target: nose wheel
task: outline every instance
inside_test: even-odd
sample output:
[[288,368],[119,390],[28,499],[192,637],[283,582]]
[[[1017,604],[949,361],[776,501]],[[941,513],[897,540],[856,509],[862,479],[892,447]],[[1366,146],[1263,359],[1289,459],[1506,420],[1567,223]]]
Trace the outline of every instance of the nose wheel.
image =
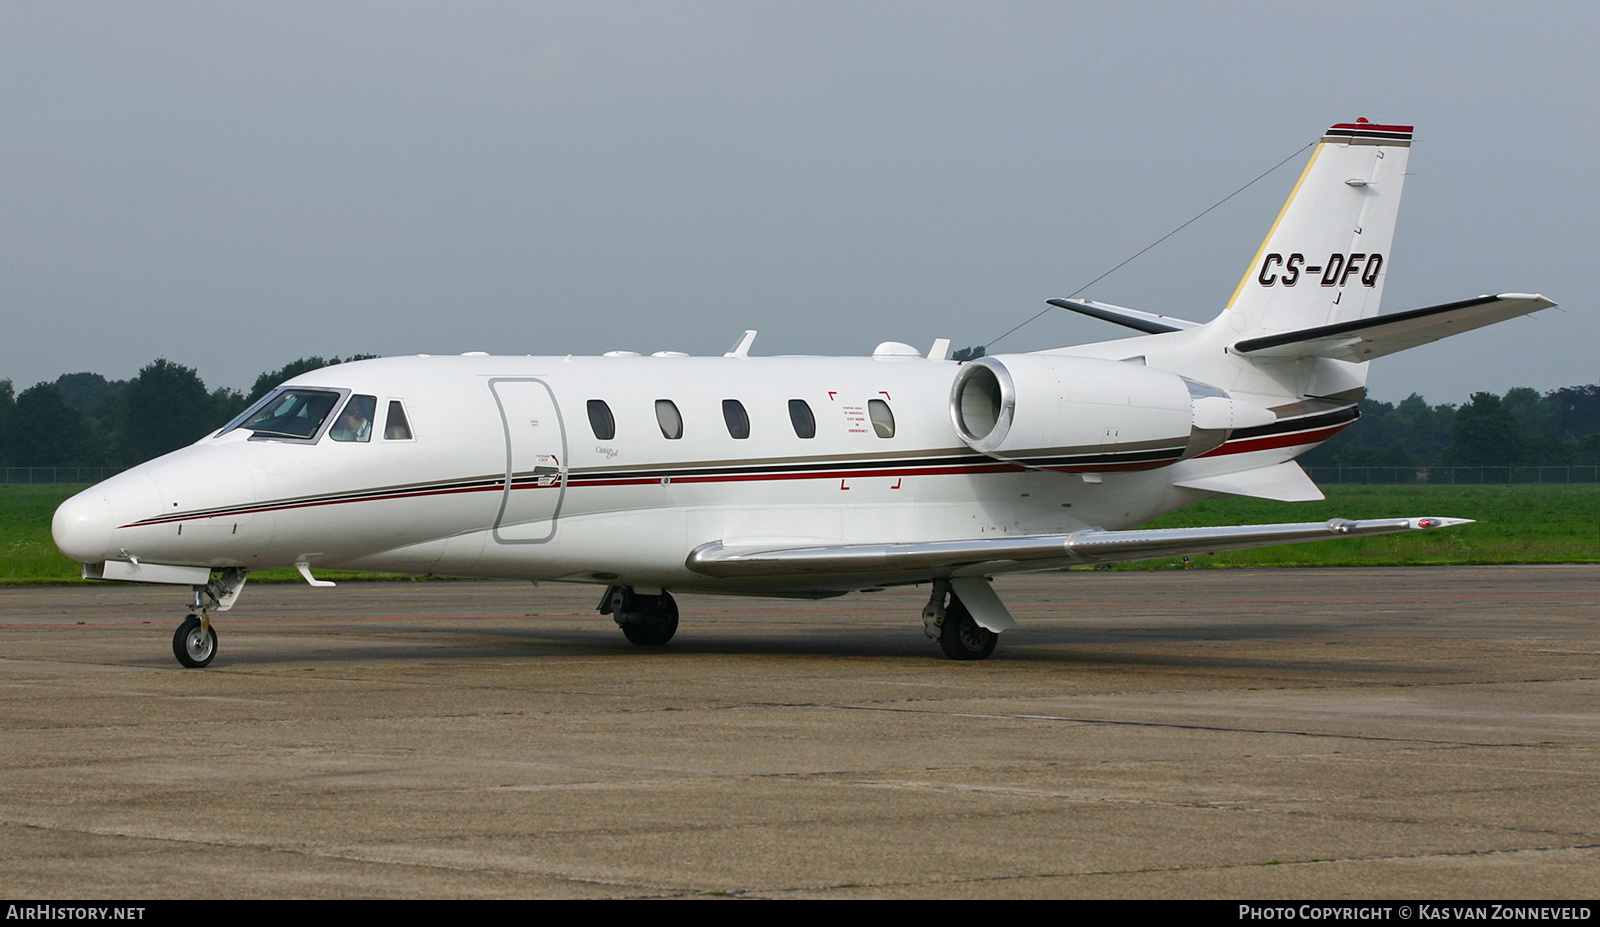
[[179,663],[188,668],[203,668],[210,664],[216,655],[217,647],[217,636],[209,621],[204,621],[196,615],[189,615],[176,630],[173,637],[173,652]]

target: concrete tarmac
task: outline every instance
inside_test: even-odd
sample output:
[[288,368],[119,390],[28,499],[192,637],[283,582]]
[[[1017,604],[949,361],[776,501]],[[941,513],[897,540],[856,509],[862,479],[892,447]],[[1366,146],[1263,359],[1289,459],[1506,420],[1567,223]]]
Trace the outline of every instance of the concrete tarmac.
[[1055,573],[997,581],[1020,624],[987,662],[949,662],[920,631],[925,587],[819,602],[680,596],[681,631],[665,648],[634,648],[594,608],[600,589],[473,581],[251,586],[219,622],[220,654],[209,670],[180,669],[169,647],[186,592],[131,586],[0,588],[0,892],[13,899],[319,897],[519,898],[850,897],[1595,898],[1600,882],[1600,566]]

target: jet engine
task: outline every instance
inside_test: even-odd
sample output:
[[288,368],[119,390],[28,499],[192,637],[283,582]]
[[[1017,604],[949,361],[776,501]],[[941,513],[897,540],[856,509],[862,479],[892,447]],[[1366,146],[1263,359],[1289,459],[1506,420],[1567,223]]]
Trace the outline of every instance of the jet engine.
[[1168,465],[1216,449],[1235,429],[1271,424],[1277,417],[1264,407],[1234,399],[1219,389],[1137,363],[1067,356],[1029,354],[986,357],[963,365],[952,386],[950,412],[959,437],[970,447],[989,456],[1037,468],[1088,471],[1146,469]]

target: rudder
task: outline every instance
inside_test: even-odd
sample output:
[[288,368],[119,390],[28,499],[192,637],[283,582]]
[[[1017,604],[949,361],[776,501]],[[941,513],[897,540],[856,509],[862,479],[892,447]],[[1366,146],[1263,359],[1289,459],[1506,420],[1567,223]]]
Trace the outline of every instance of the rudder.
[[1334,125],[1321,138],[1297,183],[1233,295],[1223,316],[1237,337],[1282,332],[1367,318],[1378,313],[1413,128],[1360,122]]

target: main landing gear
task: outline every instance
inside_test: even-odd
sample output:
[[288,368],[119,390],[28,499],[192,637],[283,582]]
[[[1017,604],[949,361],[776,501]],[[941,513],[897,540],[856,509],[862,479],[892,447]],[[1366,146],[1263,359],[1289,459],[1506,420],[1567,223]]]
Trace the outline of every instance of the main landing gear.
[[210,610],[225,611],[232,607],[246,581],[247,570],[231,568],[222,571],[206,584],[193,586],[193,600],[190,613],[174,632],[172,643],[174,655],[180,664],[187,668],[204,668],[212,662],[217,652],[217,636],[209,617]]
[[926,634],[939,640],[941,648],[949,658],[957,660],[980,660],[989,657],[996,647],[999,635],[977,623],[966,606],[951,588],[949,580],[939,580],[934,583],[933,592],[923,614]]
[[678,627],[679,615],[674,598],[664,588],[655,594],[646,594],[636,591],[634,587],[613,585],[607,588],[598,607],[600,614],[610,614],[631,643],[642,646],[662,646],[672,639]]

